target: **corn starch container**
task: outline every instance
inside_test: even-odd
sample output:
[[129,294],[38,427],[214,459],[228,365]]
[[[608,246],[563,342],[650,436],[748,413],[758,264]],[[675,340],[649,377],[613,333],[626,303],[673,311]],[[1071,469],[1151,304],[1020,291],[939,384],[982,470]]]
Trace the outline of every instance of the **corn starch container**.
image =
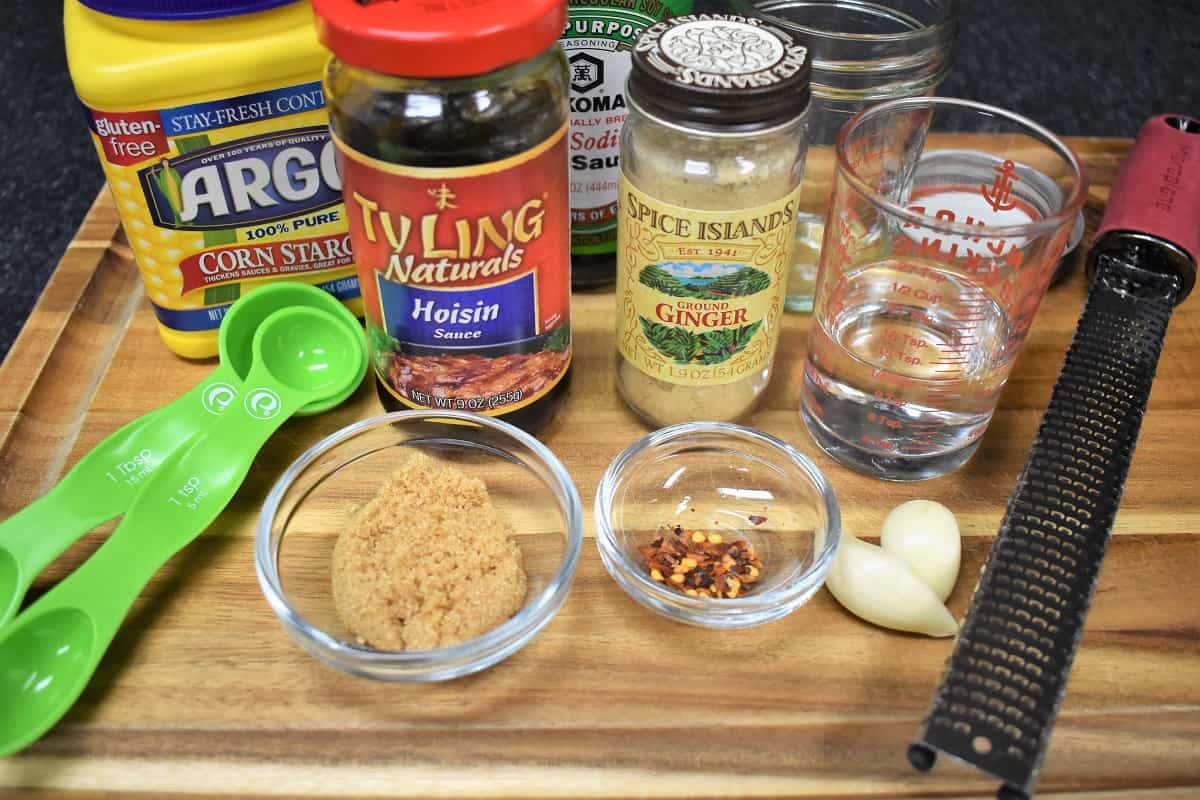
[[194,359],[217,355],[217,329],[228,306],[242,294],[273,281],[294,280],[321,286],[361,315],[361,303],[320,80],[328,56],[315,39],[310,3],[267,0],[65,0],[64,22],[69,70],[165,343],[177,354]]

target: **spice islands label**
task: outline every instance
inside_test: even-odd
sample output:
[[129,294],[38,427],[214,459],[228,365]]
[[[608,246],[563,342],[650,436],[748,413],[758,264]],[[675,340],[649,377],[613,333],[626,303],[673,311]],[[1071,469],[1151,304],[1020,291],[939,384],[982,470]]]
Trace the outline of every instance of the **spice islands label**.
[[534,403],[560,383],[571,361],[568,167],[566,124],[555,134],[530,150],[502,161],[457,168],[422,168],[391,164],[367,157],[337,139],[352,241],[358,266],[374,370],[382,385],[405,406],[474,411],[494,416]]
[[755,208],[720,212],[696,211],[663,203],[639,190],[622,173],[620,181],[617,346],[623,357],[646,374],[670,383],[689,386],[726,384],[743,378],[769,365],[777,340],[790,252],[795,236],[795,219],[799,190],[775,202]]

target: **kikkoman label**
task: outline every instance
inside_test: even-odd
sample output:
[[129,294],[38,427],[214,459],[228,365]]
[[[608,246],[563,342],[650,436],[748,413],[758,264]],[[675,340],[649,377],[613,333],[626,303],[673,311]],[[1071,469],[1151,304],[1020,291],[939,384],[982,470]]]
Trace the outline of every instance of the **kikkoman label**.
[[401,402],[409,406],[503,414],[533,403],[559,384],[571,361],[569,231],[566,124],[557,133],[531,150],[498,162],[455,168],[405,167],[372,159],[337,140],[375,373],[382,385]]
[[569,139],[571,158],[572,251],[587,254],[614,252],[617,211],[618,158],[621,128],[628,114],[625,84],[631,70],[630,53],[635,42],[645,29],[671,13],[678,0],[620,0],[573,0],[569,5],[569,23],[560,41],[568,61],[571,92],[570,99],[571,117]]
[[157,317],[164,326],[179,331],[216,330],[228,306],[253,284],[287,278],[318,284],[343,300],[359,296],[334,149],[328,133],[324,98],[318,81],[240,96],[158,110],[119,112],[86,109],[96,146]]
[[663,203],[640,191],[622,173],[617,288],[618,309],[617,344],[623,357],[648,375],[670,383],[693,386],[731,383],[767,366],[773,356],[778,335],[791,247],[794,243],[798,190],[775,202],[755,208],[723,212],[697,211]]

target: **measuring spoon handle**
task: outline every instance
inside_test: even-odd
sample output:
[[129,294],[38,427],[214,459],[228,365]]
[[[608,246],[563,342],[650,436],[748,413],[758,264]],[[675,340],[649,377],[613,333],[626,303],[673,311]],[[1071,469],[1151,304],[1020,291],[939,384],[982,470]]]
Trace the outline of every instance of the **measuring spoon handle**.
[[[21,551],[28,566],[46,565],[74,538],[67,538],[76,532],[80,535],[106,520],[123,513],[134,493],[125,482],[138,479],[137,472],[153,466],[153,453],[137,446],[163,409],[158,409],[123,426],[86,454],[45,494],[0,523],[0,545],[11,552]],[[99,485],[100,479],[108,482],[109,486]],[[128,474],[120,471],[127,464]]]
[[233,499],[263,444],[309,398],[260,388],[244,391],[244,402],[235,402],[205,431],[198,433],[154,470],[110,537],[92,557],[42,598],[86,609],[92,614],[98,636],[103,631],[115,632],[128,608],[150,577],[170,558],[207,528]]
[[9,583],[0,580],[0,626],[12,617],[32,580],[76,540],[101,523],[125,513],[148,478],[166,458],[191,437],[213,423],[223,409],[237,398],[241,382],[231,368],[220,367],[176,401],[125,424],[82,457],[52,489],[0,524],[0,557],[10,561],[16,577]]
[[59,689],[39,707],[36,723],[18,740],[0,744],[0,749],[11,753],[40,736],[62,717],[82,693],[136,598],[164,563],[206,529],[232,500],[265,441],[311,397],[262,389],[247,389],[244,402],[234,403],[207,432],[199,433],[169,457],[152,473],[113,533],[89,559],[0,630],[0,664],[21,656],[3,652],[17,643],[35,640],[40,636],[62,636],[63,620],[86,620],[85,635],[79,640],[72,631],[70,645],[76,648],[76,658],[66,673],[55,676]]

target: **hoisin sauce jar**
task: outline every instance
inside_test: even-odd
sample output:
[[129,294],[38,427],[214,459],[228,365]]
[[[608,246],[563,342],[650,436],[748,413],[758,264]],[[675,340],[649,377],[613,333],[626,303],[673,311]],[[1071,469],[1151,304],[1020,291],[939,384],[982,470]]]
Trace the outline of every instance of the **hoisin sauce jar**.
[[535,432],[548,422],[564,399],[571,367],[568,144],[568,85],[565,59],[556,41],[567,21],[565,0],[480,0],[453,10],[440,3],[314,0],[319,40],[333,52],[324,83],[364,303],[371,358],[381,400],[389,410],[424,407],[472,411],[498,417]]

